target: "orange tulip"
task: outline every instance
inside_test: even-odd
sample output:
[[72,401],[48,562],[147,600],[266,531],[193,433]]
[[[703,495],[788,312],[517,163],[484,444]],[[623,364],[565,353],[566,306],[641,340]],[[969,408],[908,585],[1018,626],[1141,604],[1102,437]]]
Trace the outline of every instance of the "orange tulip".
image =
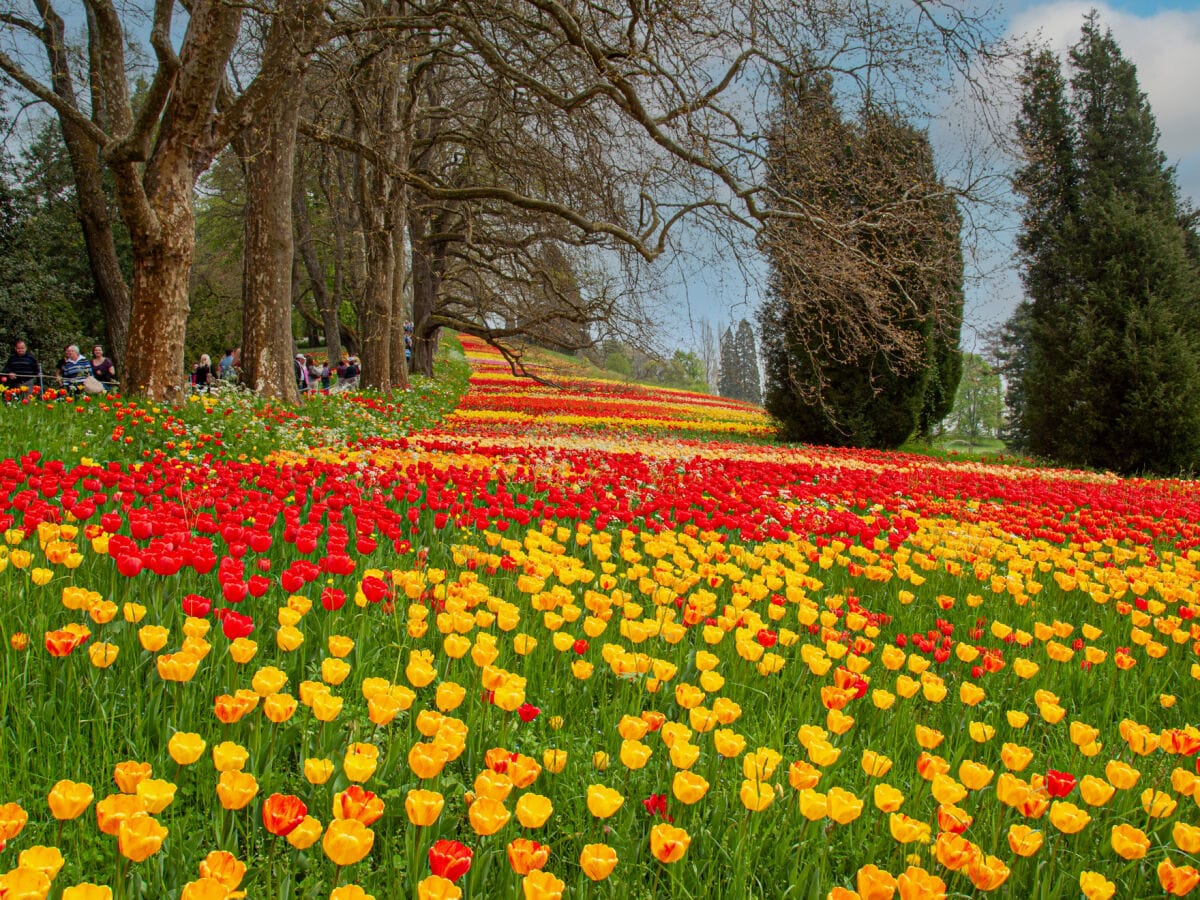
[[1101,806],[1108,802],[1115,792],[1115,787],[1107,781],[1091,775],[1086,775],[1080,781],[1078,786],[1083,800],[1090,806],[1096,807]]
[[54,817],[60,821],[74,819],[81,815],[91,804],[94,799],[94,792],[89,784],[63,780],[56,783],[52,788],[47,798],[50,809]]
[[971,864],[980,854],[980,849],[971,842],[959,835],[949,832],[942,832],[938,837],[935,843],[936,857],[941,864],[952,871],[961,871]]
[[61,852],[56,847],[38,846],[33,846],[21,851],[18,857],[18,867],[38,871],[44,874],[48,880],[53,881],[63,866],[65,861]]
[[685,830],[666,823],[660,823],[651,829],[650,844],[652,853],[660,862],[669,864],[678,861],[685,855],[691,840],[690,836]]
[[371,825],[384,814],[384,802],[376,794],[352,783],[346,790],[336,793],[333,802],[333,815],[337,819],[355,820],[366,826]]
[[565,883],[550,873],[539,870],[531,872],[522,879],[522,889],[525,900],[558,900],[562,899]]
[[553,806],[549,798],[541,795],[528,793],[523,795],[518,800],[515,809],[518,820],[523,827],[532,829],[541,828],[553,812]]
[[304,850],[311,846],[322,836],[323,829],[321,823],[314,817],[309,815],[293,830],[286,837],[287,842],[297,850]]
[[136,863],[142,862],[158,851],[168,834],[168,830],[150,816],[143,815],[121,821],[118,832],[118,846],[121,854]]
[[1176,822],[1173,827],[1172,832],[1173,841],[1180,850],[1191,855],[1200,854],[1200,827],[1192,826],[1182,822]]
[[1169,894],[1177,896],[1183,896],[1191,892],[1200,882],[1200,872],[1190,865],[1176,867],[1169,859],[1164,859],[1157,868],[1157,874],[1163,890]]
[[1022,824],[1012,824],[1008,832],[1008,843],[1015,854],[1022,857],[1027,857],[1032,855],[1040,849],[1044,841],[1044,835],[1040,832]]
[[930,837],[931,828],[929,824],[912,818],[899,812],[889,815],[889,827],[891,835],[898,843],[905,844],[916,842],[927,842]]
[[624,801],[624,797],[617,791],[602,785],[593,784],[588,786],[587,797],[587,806],[592,815],[599,819],[609,818],[620,808]]
[[853,794],[839,787],[829,789],[827,796],[828,814],[829,818],[838,823],[844,825],[854,821],[860,816],[863,806],[863,801]]
[[418,900],[459,900],[462,896],[462,891],[451,881],[443,877],[435,875],[430,875],[418,883]]
[[1010,874],[1010,869],[1004,862],[994,856],[979,854],[967,868],[967,874],[972,883],[978,890],[987,891],[992,891],[1004,884]]
[[1116,894],[1116,885],[1112,882],[1107,880],[1102,874],[1092,871],[1082,871],[1079,876],[1080,890],[1088,900],[1110,900]]
[[593,881],[597,882],[608,878],[618,863],[618,855],[612,847],[604,844],[587,844],[582,849],[580,859],[580,865],[585,875]]
[[112,900],[113,893],[111,888],[90,883],[81,883],[64,889],[61,900]]
[[203,753],[206,747],[206,742],[199,734],[187,732],[175,732],[168,742],[168,751],[174,761],[179,765],[190,765],[196,762]]
[[675,797],[686,805],[692,805],[704,797],[710,786],[708,781],[701,776],[688,771],[680,771],[675,774],[672,784],[672,790]]
[[227,771],[222,773],[217,785],[217,794],[222,807],[228,810],[239,810],[247,806],[257,794],[259,788],[257,780],[251,774],[238,771]]
[[444,798],[440,793],[432,791],[414,789],[409,791],[406,797],[405,804],[406,812],[411,823],[420,826],[430,826],[438,819],[444,806]]
[[307,815],[307,806],[298,796],[273,793],[262,804],[262,817],[264,826],[269,833],[279,836],[285,836],[301,824]]
[[942,879],[929,873],[920,867],[911,866],[896,879],[901,900],[946,900],[946,885]]
[[152,768],[149,763],[134,761],[127,761],[115,765],[113,778],[121,792],[127,794],[135,794],[138,783],[152,776]]
[[472,827],[478,835],[484,836],[495,834],[509,821],[511,815],[502,802],[488,797],[479,797],[471,804],[467,814]]
[[327,856],[338,866],[351,865],[360,861],[370,852],[374,841],[374,832],[356,819],[334,819],[326,830],[322,842],[322,846]]
[[35,869],[23,867],[18,867],[0,876],[0,897],[9,898],[13,900],[42,900],[48,895],[51,888],[51,882],[44,872]]
[[1074,834],[1082,830],[1091,820],[1090,815],[1084,810],[1068,802],[1062,801],[1055,801],[1050,808],[1050,821],[1058,830],[1066,834]]
[[236,890],[241,883],[246,873],[246,865],[227,851],[211,851],[199,864],[199,873],[202,878],[214,879],[222,884],[230,891]]
[[142,800],[146,810],[150,815],[156,815],[164,810],[173,801],[177,789],[175,784],[161,779],[147,779],[137,784],[136,795]]
[[435,743],[417,742],[410,749],[408,756],[409,766],[417,777],[423,779],[430,779],[438,776],[450,758],[445,748]]
[[856,875],[856,884],[857,892],[861,900],[891,900],[897,888],[897,883],[894,876],[872,864],[861,866]]
[[513,870],[516,874],[524,876],[533,871],[543,869],[548,863],[550,848],[535,841],[519,838],[510,842],[507,847],[507,856]]
[[113,794],[99,801],[96,805],[96,814],[98,827],[102,833],[112,836],[117,836],[122,822],[128,819],[146,815],[144,801],[135,795]]

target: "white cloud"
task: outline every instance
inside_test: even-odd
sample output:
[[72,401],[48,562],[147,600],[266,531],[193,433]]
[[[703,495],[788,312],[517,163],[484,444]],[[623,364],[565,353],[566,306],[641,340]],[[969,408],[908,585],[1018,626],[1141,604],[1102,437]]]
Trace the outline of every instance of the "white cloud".
[[1018,37],[1040,38],[1065,57],[1066,49],[1078,40],[1084,16],[1094,7],[1099,11],[1101,24],[1111,30],[1124,55],[1137,66],[1140,86],[1147,95],[1161,131],[1161,147],[1172,163],[1178,163],[1181,194],[1200,200],[1200,104],[1196,99],[1196,86],[1200,84],[1200,10],[1166,10],[1147,16],[1116,10],[1102,3],[1060,1],[1027,7],[1012,17],[1009,34]]

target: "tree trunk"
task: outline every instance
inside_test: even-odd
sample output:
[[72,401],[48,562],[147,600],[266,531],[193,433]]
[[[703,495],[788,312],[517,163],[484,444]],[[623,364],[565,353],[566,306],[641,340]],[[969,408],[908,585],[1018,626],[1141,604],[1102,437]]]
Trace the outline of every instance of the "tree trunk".
[[299,84],[287,87],[271,110],[243,132],[234,144],[244,163],[246,175],[246,204],[244,212],[242,380],[251,390],[266,397],[296,402],[299,396],[294,375],[291,319],[293,246],[292,225],[292,185]]
[[[63,115],[59,115],[60,128],[74,175],[80,220],[91,273],[106,325],[106,346],[119,374],[123,374],[131,311],[130,292],[120,265],[115,246],[112,219],[102,185],[102,165],[99,149],[78,125]],[[47,2],[37,3],[45,25],[42,36],[50,66],[52,82],[55,93],[74,108],[78,107],[66,46],[64,21]],[[103,111],[95,110],[92,119],[103,121]]]
[[411,371],[432,378],[433,362],[441,328],[431,322],[436,305],[439,289],[441,262],[424,237],[428,232],[428,214],[414,214],[410,218],[412,294],[412,310],[414,327]]
[[370,230],[366,236],[367,248],[367,281],[363,306],[364,316],[361,324],[362,364],[362,382],[364,386],[386,391],[391,389],[391,342],[394,260],[393,239],[389,230],[379,227]]
[[399,186],[393,208],[391,231],[393,243],[393,286],[392,295],[390,369],[392,386],[406,391],[409,387],[408,366],[406,355],[404,327],[409,315],[408,295],[410,287],[407,271],[406,239],[407,235],[405,208],[406,192]]
[[95,146],[78,134],[68,135],[74,129],[63,122],[62,131],[74,171],[81,226],[96,293],[104,316],[108,354],[113,361],[120,379],[124,374],[132,304],[128,286],[121,268],[115,245],[112,219],[102,187],[100,164]]
[[301,177],[293,177],[292,205],[296,247],[307,275],[317,309],[322,321],[330,364],[335,367],[342,354],[341,326],[336,303],[328,288],[325,273],[315,249],[304,181]]
[[127,392],[159,400],[175,400],[181,396],[184,379],[184,341],[189,305],[189,276],[194,254],[195,236],[192,171],[189,157],[180,154],[169,172],[159,168],[159,182],[152,198],[157,220],[157,240],[136,242],[133,264],[132,303],[125,383]]

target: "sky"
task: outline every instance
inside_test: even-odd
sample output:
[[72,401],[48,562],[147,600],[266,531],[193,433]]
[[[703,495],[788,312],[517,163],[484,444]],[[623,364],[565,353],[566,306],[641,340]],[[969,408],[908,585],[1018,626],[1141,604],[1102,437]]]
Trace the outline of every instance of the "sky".
[[[1092,7],[1099,11],[1101,24],[1111,30],[1125,57],[1137,65],[1140,87],[1147,96],[1161,132],[1160,147],[1176,168],[1181,197],[1200,203],[1200,0],[1139,0],[1022,2],[1011,0],[1003,30],[1009,38],[1039,39],[1065,57],[1067,48],[1078,40],[1083,18]],[[962,343],[967,350],[981,349],[985,332],[1006,320],[1020,299],[1021,289],[1016,262],[1013,258],[1016,220],[1005,216],[995,234],[982,244],[972,277],[968,279]],[[679,275],[680,317],[686,320],[675,333],[677,342],[687,347],[689,327],[703,317],[720,325],[753,315],[759,296],[754,277],[749,279],[726,262],[718,260],[707,266],[695,265]],[[953,139],[936,122],[930,129],[935,151],[951,152],[938,142]]]

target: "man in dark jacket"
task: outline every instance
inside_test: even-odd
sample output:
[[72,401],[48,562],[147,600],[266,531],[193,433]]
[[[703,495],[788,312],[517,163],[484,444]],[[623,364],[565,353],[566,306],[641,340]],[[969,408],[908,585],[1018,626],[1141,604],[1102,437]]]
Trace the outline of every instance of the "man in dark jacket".
[[15,343],[13,352],[8,359],[0,376],[0,381],[4,388],[13,389],[23,387],[40,386],[42,374],[40,365],[35,357],[29,351],[25,341],[18,339]]

